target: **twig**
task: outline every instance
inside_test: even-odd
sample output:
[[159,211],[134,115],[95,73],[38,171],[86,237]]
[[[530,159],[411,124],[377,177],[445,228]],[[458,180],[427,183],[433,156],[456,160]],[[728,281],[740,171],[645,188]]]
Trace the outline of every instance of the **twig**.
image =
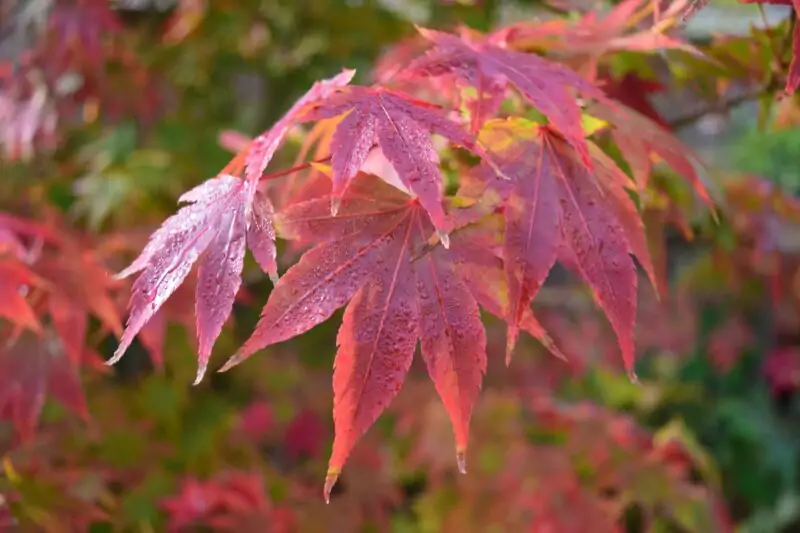
[[741,105],[750,101],[755,100],[771,92],[774,88],[774,83],[767,83],[719,102],[716,102],[711,106],[697,110],[680,117],[678,117],[668,122],[670,129],[680,129],[693,124],[707,115],[714,113],[725,113]]

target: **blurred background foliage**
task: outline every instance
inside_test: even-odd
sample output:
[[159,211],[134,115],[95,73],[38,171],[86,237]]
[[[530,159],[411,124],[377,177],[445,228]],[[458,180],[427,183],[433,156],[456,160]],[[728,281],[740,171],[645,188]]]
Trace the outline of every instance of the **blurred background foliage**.
[[[712,178],[721,208],[720,221],[686,207],[683,228],[659,209],[656,199],[643,207],[652,228],[671,228],[652,246],[669,256],[670,297],[657,304],[652,290],[643,286],[639,329],[641,386],[632,385],[619,367],[612,336],[582,290],[566,281],[545,287],[535,306],[572,363],[557,362],[532,341],[522,345],[510,370],[501,363],[503,329],[488,318],[491,360],[485,390],[475,416],[469,475],[456,475],[449,425],[422,368],[416,365],[400,396],[357,448],[328,507],[321,501],[321,481],[332,437],[330,380],[337,318],[293,341],[274,347],[228,374],[213,374],[199,387],[190,387],[195,372],[191,292],[177,292],[161,365],[139,341],[113,371],[83,373],[90,421],[75,420],[56,401],[47,403],[36,438],[17,446],[9,424],[0,425],[0,522],[13,531],[300,531],[304,532],[601,531],[598,511],[622,517],[627,531],[786,533],[800,530],[798,459],[800,449],[800,294],[797,190],[797,100],[794,96],[771,108],[758,128],[756,103],[687,124],[680,133],[716,162]],[[130,84],[131,67],[104,66],[104,82],[115,98],[92,97],[62,116],[62,136],[51,153],[1,165],[0,208],[35,215],[45,203],[62,212],[67,222],[109,248],[109,266],[119,271],[140,249],[149,231],[175,210],[176,197],[219,171],[231,157],[221,132],[256,135],[273,123],[314,81],[349,67],[358,69],[356,82],[369,83],[372,64],[387,47],[414,32],[413,23],[447,29],[461,23],[482,30],[534,16],[552,17],[557,9],[533,1],[333,0],[228,0],[157,2],[118,2],[114,6],[124,29],[117,37],[134,51],[144,73],[141,85]],[[651,58],[624,53],[613,59],[617,70],[666,77],[670,85],[657,108],[669,119],[670,111],[721,97],[703,86],[709,75],[686,57]],[[234,352],[252,329],[272,286],[251,263],[245,270],[246,291],[216,348],[217,357]],[[712,50],[738,51],[737,43],[716,42],[710,35],[727,27],[705,27],[714,10],[689,29]],[[270,168],[291,167],[303,138],[295,131]],[[117,341],[94,322],[88,335],[104,358],[112,353]],[[91,78],[78,71],[63,84],[65,99],[76,100]],[[654,180],[654,191],[681,197],[666,178]],[[44,16],[63,4],[54,0],[31,2]],[[7,43],[3,57],[15,59],[22,47]],[[755,8],[740,12],[747,23],[758,17]],[[789,24],[769,12],[780,32]],[[282,270],[296,257],[286,251]],[[6,13],[5,26],[21,23]]]

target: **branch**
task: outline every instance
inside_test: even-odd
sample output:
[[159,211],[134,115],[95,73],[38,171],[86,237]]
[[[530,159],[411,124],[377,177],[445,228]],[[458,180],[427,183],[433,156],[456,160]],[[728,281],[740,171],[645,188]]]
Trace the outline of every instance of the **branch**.
[[668,122],[669,129],[680,129],[691,125],[707,115],[714,113],[726,113],[745,103],[759,98],[772,92],[774,89],[773,83],[768,83],[756,87],[750,90],[721,101],[712,103],[712,105],[676,118]]
[[[775,71],[783,68],[782,54],[791,44],[798,15],[797,11],[793,7],[789,17],[789,26],[780,45],[780,50],[776,49],[775,44],[770,36],[770,42],[774,58],[779,63],[773,66],[769,80],[765,83],[743,93],[716,103],[711,106],[672,120],[668,122],[669,129],[679,129],[690,125],[711,113],[725,113],[730,111],[742,104],[759,98],[777,90],[778,86],[777,78],[780,73]],[[695,4],[699,5],[704,3],[700,0]]]

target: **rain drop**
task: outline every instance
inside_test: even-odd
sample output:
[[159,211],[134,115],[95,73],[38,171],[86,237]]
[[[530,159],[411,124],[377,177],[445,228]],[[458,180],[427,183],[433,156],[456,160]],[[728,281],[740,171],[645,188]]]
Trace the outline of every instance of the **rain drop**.
[[341,198],[339,197],[332,196],[331,199],[331,215],[335,217],[338,213],[339,209],[341,205]]
[[445,249],[449,249],[450,247],[450,238],[448,234],[442,230],[437,230],[437,233],[440,241],[442,245]]
[[459,473],[466,475],[465,474],[467,473],[466,468],[466,455],[465,451],[456,451],[456,458],[457,466]]

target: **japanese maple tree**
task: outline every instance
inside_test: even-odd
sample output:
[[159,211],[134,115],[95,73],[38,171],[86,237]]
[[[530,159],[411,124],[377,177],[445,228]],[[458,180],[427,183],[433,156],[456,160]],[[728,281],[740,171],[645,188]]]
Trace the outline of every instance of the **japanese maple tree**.
[[[311,83],[270,128],[252,138],[231,130],[210,133],[233,157],[200,184],[151,183],[159,170],[168,182],[176,159],[188,160],[196,178],[204,149],[181,141],[204,113],[183,73],[191,71],[214,82],[231,75],[211,53],[208,35],[237,21],[249,29],[236,34],[235,53],[256,56],[277,30],[249,12],[222,21],[200,37],[209,4],[185,0],[154,29],[132,26],[121,12],[98,0],[53,0],[38,23],[41,35],[0,66],[0,170],[49,160],[38,177],[14,182],[0,213],[0,414],[15,427],[15,447],[34,441],[48,397],[92,425],[92,397],[81,384],[122,366],[142,348],[161,377],[175,352],[168,325],[179,325],[195,342],[194,385],[206,379],[216,344],[229,357],[216,371],[246,376],[256,353],[303,335],[342,312],[335,339],[320,349],[335,355],[331,377],[333,440],[323,487],[327,503],[351,459],[362,469],[388,462],[364,436],[383,414],[390,411],[400,437],[419,434],[406,455],[434,473],[442,469],[440,434],[420,425],[435,417],[421,406],[393,407],[418,355],[451,425],[455,469],[466,474],[471,422],[496,361],[521,369],[512,394],[559,385],[568,371],[584,370],[595,353],[627,381],[637,385],[637,351],[676,344],[679,333],[636,335],[640,301],[648,324],[659,322],[659,298],[677,307],[669,282],[664,230],[675,227],[689,237],[698,216],[716,223],[733,208],[741,235],[758,229],[758,252],[735,264],[749,275],[769,258],[795,273],[768,230],[794,217],[797,203],[767,188],[752,197],[751,180],[718,194],[700,157],[675,134],[679,127],[752,99],[792,98],[799,84],[797,1],[752,2],[793,6],[785,26],[753,31],[754,39],[699,43],[686,36],[682,22],[709,2],[626,0],[611,3],[604,13],[574,8],[576,16],[521,21],[480,31],[465,25],[417,26],[383,54],[370,73],[348,68]],[[655,444],[605,407],[557,408],[555,401],[514,400],[506,404],[516,417],[508,426],[508,461],[489,485],[465,484],[465,498],[478,504],[495,492],[515,495],[487,514],[495,527],[519,509],[512,522],[531,531],[621,531],[628,505],[642,505],[645,523],[692,522],[637,493],[650,479],[669,487],[661,499],[677,506],[706,506],[697,530],[729,531],[732,527],[711,491],[694,485],[689,470],[704,459],[674,442]],[[289,506],[272,502],[273,497],[309,499],[301,480],[270,491],[240,464],[214,477],[198,451],[201,476],[187,475],[163,494],[158,508],[171,531],[200,524],[231,531],[270,521],[277,530],[295,530]],[[219,422],[227,442],[280,450],[282,465],[317,456],[326,428],[313,407],[275,416],[268,401],[255,399],[235,425]],[[169,461],[184,454],[184,392],[163,394],[151,403],[179,406],[161,419],[132,422],[138,433],[175,438],[141,461]],[[577,280],[604,324],[542,312],[537,306],[547,286],[565,275]],[[711,94],[709,108],[669,117],[650,97],[679,87],[669,77],[671,65],[697,74],[698,93]],[[145,484],[138,472],[100,455],[91,461],[96,483],[75,499],[109,501],[102,487]],[[728,371],[751,335],[733,318],[708,350]],[[74,223],[80,208],[61,197],[94,194],[103,214],[121,217],[111,228]],[[264,307],[244,343],[234,347],[223,333],[243,305]],[[167,220],[145,220],[121,207],[156,204],[159,193],[182,204]],[[357,511],[386,524],[382,510],[398,501],[397,492],[381,486]],[[554,357],[536,368],[536,384],[530,383],[522,330]],[[523,426],[528,416],[547,435],[575,434],[582,446],[537,442]],[[112,512],[98,504],[67,513],[69,526],[81,527]],[[776,376],[797,350],[777,349],[768,372],[777,391],[794,387]],[[479,422],[478,450],[492,452],[490,423]],[[64,154],[83,142],[81,127],[102,140],[86,144],[74,159]],[[69,192],[48,177],[83,173]],[[457,530],[470,519],[455,511],[445,513],[448,526]],[[294,45],[275,57],[290,65],[305,48]],[[79,468],[52,477],[55,487],[68,486]],[[52,464],[67,464],[55,445],[42,452]],[[325,399],[309,376],[310,405]],[[162,57],[145,45],[150,38],[169,51]],[[2,463],[8,479],[22,485],[10,463]],[[138,160],[117,154],[139,143]],[[593,466],[589,474],[574,465],[587,456]],[[743,92],[726,101],[728,87],[741,85]],[[768,272],[775,285],[784,279],[776,266]],[[124,435],[126,420],[114,420],[114,430]],[[41,466],[32,461],[26,473],[36,477]],[[491,408],[502,414],[503,401],[493,397]],[[488,472],[485,454],[472,464]],[[178,114],[171,111],[183,97],[189,102]],[[21,16],[25,32],[38,20]],[[136,180],[119,177],[127,164]],[[126,231],[137,222],[144,232]]]
[[[180,197],[187,205],[155,232],[142,253],[120,277],[144,270],[134,283],[128,323],[112,364],[121,357],[133,338],[185,279],[194,263],[200,260],[196,298],[199,370],[197,381],[203,378],[213,344],[228,317],[239,287],[246,242],[275,282],[275,235],[313,245],[277,282],[251,338],[221,369],[226,371],[260,349],[305,333],[349,301],[340,330],[334,375],[334,417],[337,432],[325,487],[326,500],[353,445],[400,389],[419,340],[428,371],[452,419],[459,468],[464,473],[469,421],[486,367],[485,334],[477,311],[481,295],[499,292],[485,308],[498,312],[509,323],[508,356],[523,323],[536,324],[530,313],[531,302],[557,260],[578,274],[589,286],[617,334],[626,369],[635,381],[633,332],[636,310],[637,276],[631,255],[638,257],[656,286],[642,225],[628,192],[638,187],[609,156],[587,139],[582,116],[593,112],[633,161],[648,161],[651,153],[660,154],[708,199],[692,165],[691,153],[657,124],[604,94],[602,90],[569,68],[539,56],[511,50],[507,32],[478,37],[472,33],[450,34],[419,28],[434,47],[396,75],[426,80],[434,76],[454,76],[457,87],[468,85],[480,101],[465,119],[449,109],[385,87],[350,85],[352,70],[314,85],[274,127],[252,141],[221,174]],[[293,123],[338,120],[324,159],[306,164],[319,167],[329,161],[330,193],[290,205],[273,215],[268,182],[284,173],[262,174]],[[462,166],[457,173],[479,172],[487,187],[474,201],[495,193],[498,202],[463,215],[445,201],[440,159],[432,134],[472,151],[481,161],[476,167]],[[506,139],[496,139],[494,117],[502,114],[497,104],[505,98],[510,84],[544,116],[545,125],[506,117]],[[449,235],[491,224],[496,213],[505,213],[505,228],[478,252],[473,238],[462,252]],[[499,258],[505,274],[491,291],[469,287],[484,282],[477,269],[485,267]],[[353,180],[363,170],[375,173],[390,189],[376,181]],[[386,164],[365,167],[372,153]],[[530,325],[539,337],[546,335],[539,325]],[[437,238],[442,249],[425,246]],[[643,137],[631,137],[632,123]]]

